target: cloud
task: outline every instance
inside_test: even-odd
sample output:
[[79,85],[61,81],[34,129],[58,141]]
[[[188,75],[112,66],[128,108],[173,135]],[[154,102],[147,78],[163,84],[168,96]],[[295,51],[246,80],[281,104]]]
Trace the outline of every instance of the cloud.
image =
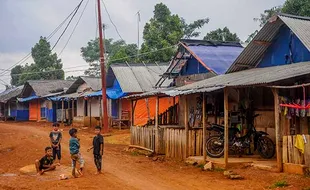
[[[143,25],[153,16],[153,10],[156,3],[163,2],[168,6],[173,14],[177,14],[184,18],[189,22],[193,21],[197,19],[209,17],[211,22],[201,29],[202,37],[209,31],[227,26],[232,31],[237,33],[242,40],[246,39],[248,35],[258,28],[258,24],[253,21],[253,17],[258,17],[264,10],[279,5],[283,4],[284,0],[213,0],[166,0],[162,1],[156,0],[104,0],[111,17],[112,18],[120,33],[127,43],[137,43],[137,21],[136,12],[140,10],[141,15],[140,32],[140,42],[142,42]],[[0,0],[0,22],[1,26],[0,35],[0,69],[5,69],[12,65],[25,55],[30,52],[32,46],[38,41],[40,36],[47,36],[62,22],[81,0],[55,0],[51,1],[37,0]],[[89,0],[89,3],[81,20],[70,42],[63,53],[61,57],[63,61],[64,68],[86,64],[80,55],[80,48],[86,45],[89,40],[95,38],[98,34],[97,29],[95,0]],[[120,39],[110,21],[104,8],[102,6],[102,14],[103,22],[107,24],[106,37],[109,38]],[[79,16],[79,12],[61,41],[57,46],[54,52],[59,53],[64,46]],[[52,45],[55,43],[61,31],[59,31],[51,40]],[[88,0],[84,0],[81,10],[87,1]],[[0,78],[9,81],[2,76]]]

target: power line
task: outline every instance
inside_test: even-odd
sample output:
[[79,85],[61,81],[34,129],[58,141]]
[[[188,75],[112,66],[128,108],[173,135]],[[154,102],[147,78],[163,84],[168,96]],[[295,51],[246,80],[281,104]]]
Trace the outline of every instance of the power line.
[[[47,38],[47,40],[51,39],[59,30],[69,18],[76,10],[78,7],[77,5],[72,12],[63,20],[61,24],[57,26]],[[1,71],[0,76],[5,73],[9,71],[14,67],[17,65],[21,64],[27,60],[28,60],[30,56],[31,58],[31,52],[30,52],[16,63],[11,66],[7,69],[5,69],[2,73]]]
[[114,27],[117,33],[121,40],[125,41],[120,34],[118,30],[116,25],[114,23],[112,19],[106,6],[106,5],[103,0],[101,0],[107,13],[108,17],[110,21]]
[[86,2],[88,3],[86,3],[84,8],[79,18],[72,31],[65,45],[58,55],[59,57],[61,55],[68,44],[70,40],[78,25],[82,17],[89,2],[89,0]]
[[65,28],[59,37],[54,45],[51,50],[53,50],[60,40],[64,34],[71,23],[73,19],[77,13],[81,5],[84,0],[80,0],[82,1],[78,4],[77,8],[70,19]]

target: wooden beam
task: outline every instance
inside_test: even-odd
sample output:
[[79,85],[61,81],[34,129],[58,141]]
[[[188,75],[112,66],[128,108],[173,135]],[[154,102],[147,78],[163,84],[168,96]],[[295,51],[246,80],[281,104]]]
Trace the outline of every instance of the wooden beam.
[[256,44],[260,45],[267,46],[271,45],[271,42],[263,41],[257,40],[252,41]]
[[206,117],[206,100],[205,93],[203,93],[202,112],[202,117],[203,133],[203,162],[205,163],[207,158],[206,151],[206,138],[207,140],[206,133],[206,121],[205,123]]
[[228,162],[229,144],[229,137],[228,132],[229,128],[229,114],[228,116],[229,108],[229,98],[228,100],[229,94],[229,90],[226,86],[226,88],[224,88],[224,125],[225,123],[224,132],[224,160],[226,170],[228,167]]
[[272,89],[272,90],[274,97],[274,104],[275,122],[275,126],[276,144],[276,149],[277,165],[278,171],[281,172],[283,171],[282,154],[282,137],[280,127],[280,123],[279,106],[279,100],[278,89]]
[[62,126],[64,126],[64,100],[62,100],[62,106],[61,119]]
[[187,158],[189,155],[189,133],[188,118],[188,107],[187,96],[185,95],[183,96],[184,104],[184,110],[185,108],[184,118],[185,134],[186,135],[185,144],[185,154],[186,154],[185,158]]
[[157,95],[156,99],[155,114],[155,127],[156,131],[155,138],[155,152],[158,153],[159,153],[159,127],[158,123],[159,107],[159,98]]

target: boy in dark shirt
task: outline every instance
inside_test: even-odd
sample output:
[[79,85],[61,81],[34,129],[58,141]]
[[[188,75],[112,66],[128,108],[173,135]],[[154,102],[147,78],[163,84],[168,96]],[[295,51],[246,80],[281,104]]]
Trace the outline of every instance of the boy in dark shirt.
[[71,137],[69,141],[69,146],[72,162],[72,175],[73,177],[77,177],[76,172],[75,174],[76,166],[76,162],[79,162],[80,166],[80,168],[78,171],[81,177],[83,175],[83,171],[84,163],[85,163],[83,158],[80,152],[80,145],[79,140],[77,137],[77,129],[73,128],[72,127],[69,131],[69,133]]
[[102,164],[102,158],[104,147],[104,141],[103,136],[99,133],[101,133],[101,128],[100,126],[96,126],[95,128],[95,132],[96,136],[93,139],[93,146],[91,147],[87,150],[88,152],[92,149],[93,149],[94,159],[95,164],[97,169],[97,173],[95,174],[101,174]]
[[53,131],[51,131],[49,136],[50,138],[51,146],[53,150],[53,159],[56,160],[56,155],[57,157],[60,165],[61,155],[61,145],[60,145],[62,138],[62,134],[59,129],[59,123],[53,123]]
[[39,160],[36,160],[35,163],[36,168],[38,175],[42,175],[44,173],[48,171],[55,170],[57,165],[58,166],[60,165],[58,164],[53,164],[54,158],[53,160],[52,153],[52,148],[50,147],[46,147],[45,149],[45,153],[46,155]]

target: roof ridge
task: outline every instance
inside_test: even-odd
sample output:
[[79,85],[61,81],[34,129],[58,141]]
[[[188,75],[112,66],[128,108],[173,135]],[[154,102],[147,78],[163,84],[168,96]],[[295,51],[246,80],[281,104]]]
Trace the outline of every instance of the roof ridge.
[[298,19],[305,20],[309,20],[310,22],[310,17],[302,16],[295,15],[283,13],[279,13],[278,16],[281,17],[281,16],[286,17]]

